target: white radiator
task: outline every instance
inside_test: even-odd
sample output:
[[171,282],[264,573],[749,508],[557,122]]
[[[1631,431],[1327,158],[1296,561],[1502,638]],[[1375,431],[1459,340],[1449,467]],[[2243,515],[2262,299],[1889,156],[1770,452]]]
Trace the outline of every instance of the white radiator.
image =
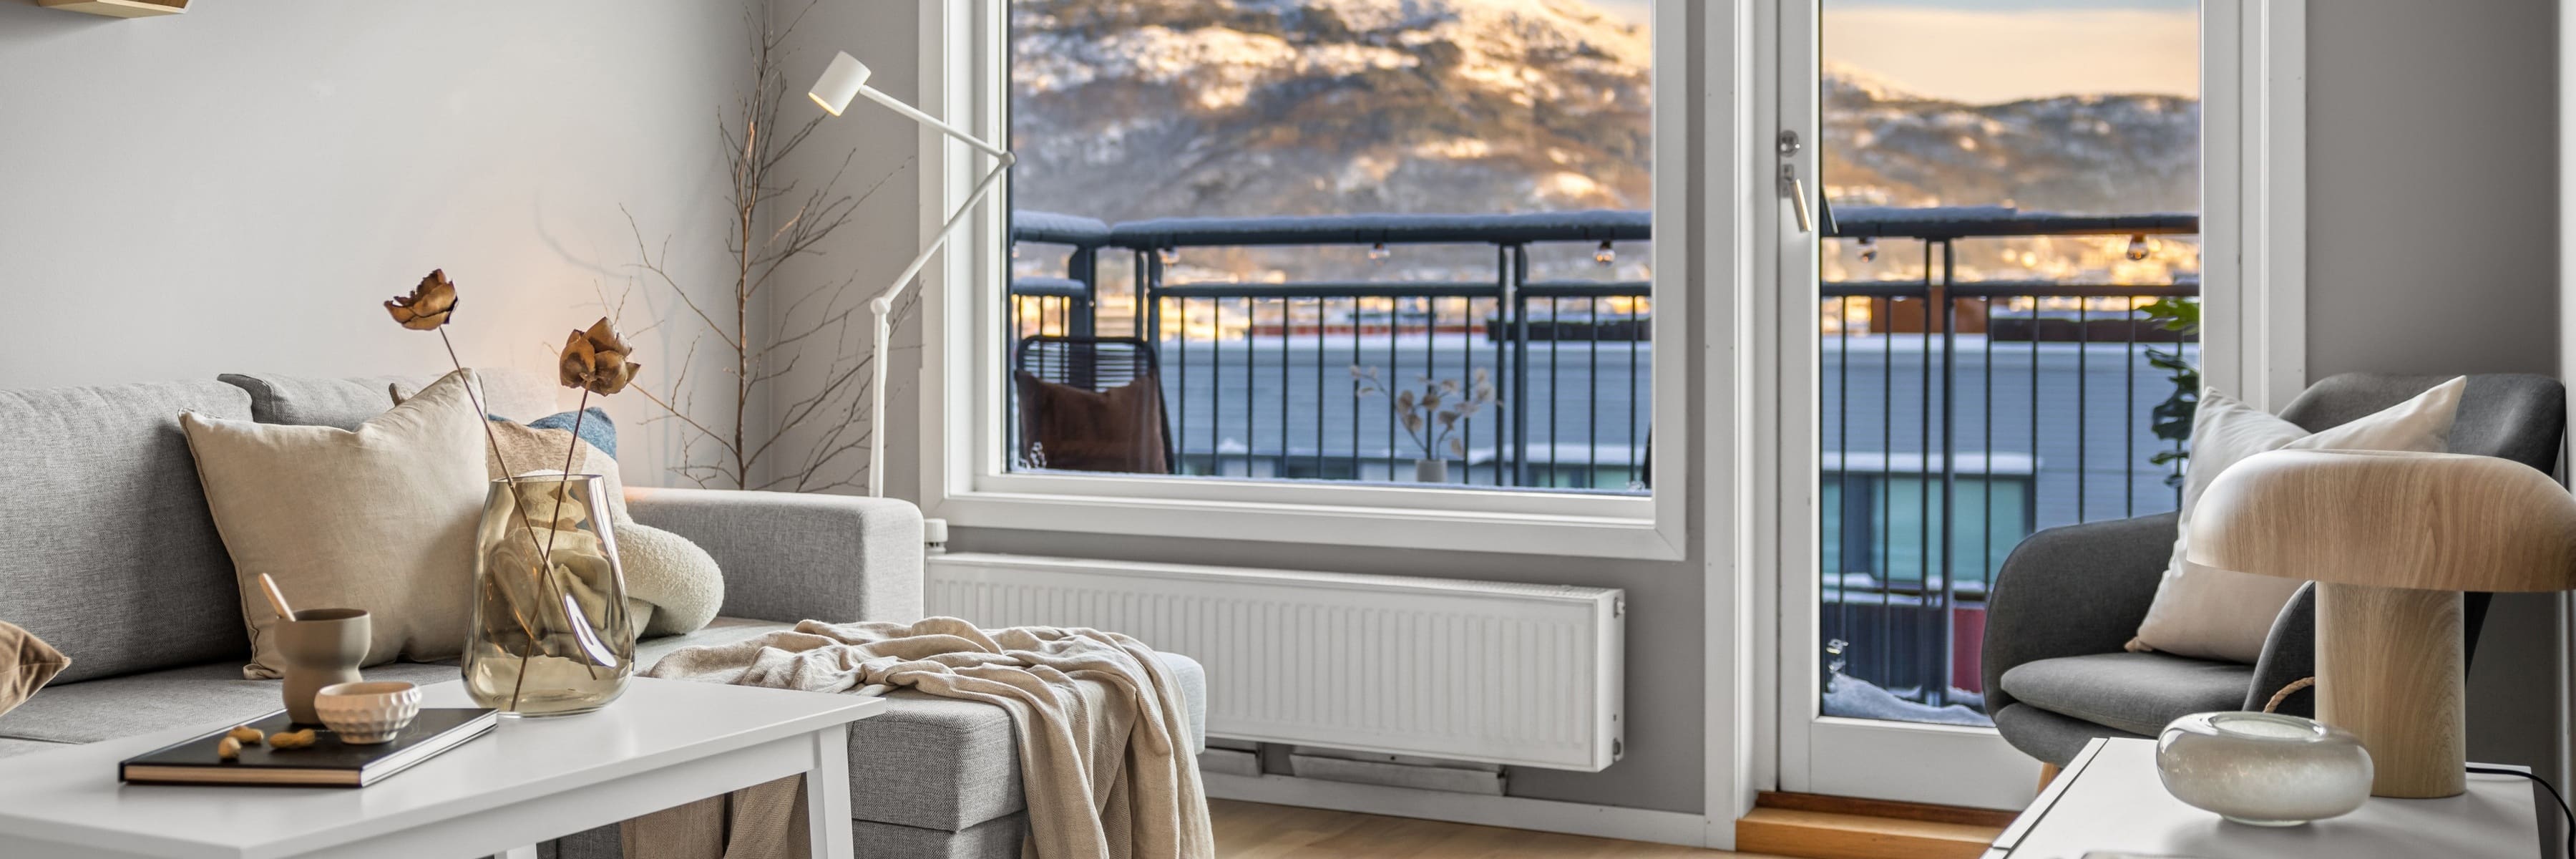
[[1210,697],[1207,733],[1220,737],[1568,770],[1599,771],[1618,759],[1622,735],[1624,593],[1611,589],[982,554],[948,554],[929,557],[925,609],[990,627],[1021,625],[1083,626],[1128,633],[1159,649],[1190,655],[1206,666]]

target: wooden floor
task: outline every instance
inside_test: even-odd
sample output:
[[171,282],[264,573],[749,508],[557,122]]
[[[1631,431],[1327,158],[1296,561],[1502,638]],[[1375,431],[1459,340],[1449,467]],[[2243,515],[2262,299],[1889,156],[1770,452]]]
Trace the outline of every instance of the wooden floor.
[[1339,859],[1343,857],[1387,857],[1391,859],[1607,859],[1713,859],[1717,857],[1755,857],[1760,855],[1472,825],[1211,799],[1209,803],[1219,859]]

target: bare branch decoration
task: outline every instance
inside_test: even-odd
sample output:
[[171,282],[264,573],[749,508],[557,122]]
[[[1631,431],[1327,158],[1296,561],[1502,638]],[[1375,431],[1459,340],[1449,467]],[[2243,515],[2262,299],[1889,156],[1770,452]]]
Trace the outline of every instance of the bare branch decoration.
[[[877,420],[867,413],[874,356],[866,349],[864,298],[851,288],[858,275],[794,286],[798,277],[781,271],[796,259],[823,256],[825,246],[854,222],[860,204],[911,163],[900,164],[854,196],[841,188],[857,152],[846,153],[822,183],[800,182],[781,167],[825,118],[819,111],[799,120],[787,114],[807,103],[785,78],[786,44],[804,10],[772,29],[756,12],[747,16],[754,85],[718,118],[718,135],[727,155],[728,287],[720,294],[729,307],[694,296],[672,263],[668,243],[649,243],[631,211],[627,215],[639,260],[634,266],[644,287],[673,296],[680,312],[663,322],[688,327],[681,365],[660,388],[635,387],[659,411],[648,423],[668,422],[678,430],[680,449],[669,472],[700,487],[820,492],[865,485],[865,446]],[[720,373],[732,382],[715,402],[699,401],[705,378],[698,368]],[[601,295],[612,316],[627,302]],[[699,367],[702,352],[713,367]],[[896,320],[914,305],[906,301]]]

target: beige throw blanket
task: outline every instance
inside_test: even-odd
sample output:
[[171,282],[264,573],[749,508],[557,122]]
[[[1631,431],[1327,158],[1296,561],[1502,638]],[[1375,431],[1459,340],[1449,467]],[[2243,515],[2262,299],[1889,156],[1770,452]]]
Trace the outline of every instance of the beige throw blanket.
[[[955,618],[937,617],[914,624],[876,623],[836,625],[813,621],[738,644],[685,648],[662,659],[646,676],[821,692],[879,695],[896,688],[997,705],[1010,713],[1015,727],[1030,825],[1023,853],[1043,859],[1146,859],[1211,857],[1213,842],[1180,689],[1149,647],[1123,634],[1078,628],[1024,627],[987,631]],[[789,778],[627,822],[624,833],[627,859],[764,859],[805,856],[801,779]]]

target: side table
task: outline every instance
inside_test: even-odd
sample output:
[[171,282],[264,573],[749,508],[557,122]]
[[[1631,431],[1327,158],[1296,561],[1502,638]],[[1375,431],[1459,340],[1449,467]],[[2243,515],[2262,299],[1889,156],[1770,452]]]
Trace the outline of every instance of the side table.
[[1983,859],[2082,859],[2088,854],[2205,859],[2281,859],[2285,857],[2324,857],[2328,859],[2563,859],[2564,821],[2555,801],[2537,784],[2519,777],[2471,773],[2465,795],[2436,799],[2373,798],[2353,814],[2293,827],[2263,827],[2231,822],[2183,803],[2164,791],[2156,770],[2153,740],[2095,738],[1996,841]]

